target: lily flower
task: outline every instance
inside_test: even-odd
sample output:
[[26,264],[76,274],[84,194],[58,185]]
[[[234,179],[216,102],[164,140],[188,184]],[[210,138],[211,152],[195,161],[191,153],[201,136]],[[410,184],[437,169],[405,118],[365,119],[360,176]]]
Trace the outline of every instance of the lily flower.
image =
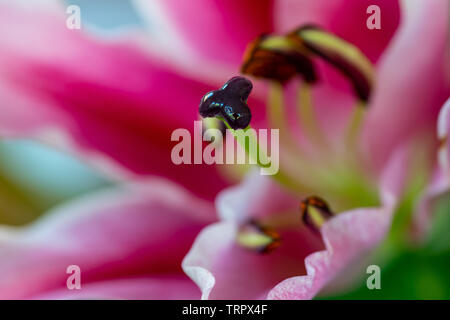
[[[75,153],[109,174],[122,179],[142,180],[155,175],[177,182],[194,194],[210,201],[230,183],[213,165],[174,165],[170,158],[170,135],[176,128],[191,128],[194,120],[198,119],[197,108],[200,98],[239,72],[245,47],[262,34],[276,35],[307,44],[301,56],[305,63],[293,67],[284,52],[272,55],[271,63],[283,62],[289,68],[286,83],[308,66],[318,78],[304,78],[297,93],[293,80],[283,89],[279,81],[271,84],[267,120],[264,105],[266,87],[255,84],[255,94],[248,99],[254,127],[267,127],[265,120],[281,134],[281,168],[292,183],[275,183],[270,178],[248,175],[243,184],[220,194],[216,201],[220,217],[226,221],[208,227],[200,234],[183,263],[184,271],[202,288],[202,298],[312,298],[354,260],[358,260],[380,242],[389,228],[393,209],[402,195],[409,173],[403,161],[412,157],[405,145],[418,136],[425,137],[434,123],[439,107],[448,94],[448,84],[443,73],[448,3],[444,0],[375,1],[383,11],[383,28],[375,33],[365,28],[365,10],[373,1],[269,1],[207,0],[189,1],[162,0],[152,2],[160,8],[166,26],[170,26],[170,44],[148,36],[144,46],[142,34],[113,42],[98,39],[84,33],[64,28],[66,18],[60,9],[29,11],[25,8],[17,9],[14,4],[0,4],[0,95],[2,110],[0,133],[2,137],[33,137]],[[157,186],[142,201],[151,224],[118,219],[123,251],[116,255],[108,242],[113,235],[91,239],[87,234],[71,237],[82,229],[76,220],[86,218],[86,224],[98,232],[107,223],[75,215],[84,208],[73,210],[74,220],[65,220],[63,214],[51,215],[57,222],[54,229],[50,217],[23,231],[5,232],[7,243],[23,245],[24,251],[12,251],[11,264],[0,265],[12,276],[3,279],[16,297],[55,296],[66,280],[42,262],[38,273],[30,273],[31,286],[17,280],[16,270],[25,271],[27,266],[40,261],[54,261],[59,268],[78,261],[92,283],[92,296],[98,293],[97,281],[139,275],[143,267],[157,293],[143,297],[164,296],[152,279],[161,279],[159,271],[167,267],[171,276],[179,277],[176,266],[181,264],[180,253],[190,245],[191,233],[173,243],[174,257],[162,247],[178,238],[176,226],[196,232],[209,221],[194,223],[188,218],[159,221],[170,211],[171,195],[181,194],[171,187],[161,201]],[[340,44],[347,44],[364,54],[375,70],[375,80],[366,78],[371,90],[370,99],[358,85],[357,77],[343,63],[332,59],[330,48],[316,38],[295,31],[300,27],[311,24],[319,27]],[[61,241],[62,250],[49,250],[48,259],[34,258],[33,243],[45,251],[59,244],[47,235],[53,230],[69,230],[66,241]],[[300,102],[300,132],[293,130],[294,118],[283,116],[298,94]],[[176,205],[174,209],[190,214],[198,209],[190,196],[181,196],[185,207]],[[126,241],[135,228],[148,231],[133,244]],[[360,75],[368,75],[355,60],[347,59]],[[192,287],[182,281],[185,297],[191,297]],[[111,248],[111,257],[97,255],[104,247]],[[146,14],[147,1],[134,1]],[[126,206],[117,205],[120,216],[130,211]],[[132,259],[144,251],[143,264]],[[160,237],[156,240],[146,228],[154,229]],[[349,129],[345,139],[339,134],[347,125]],[[51,281],[40,283],[40,276],[51,277]],[[363,98],[366,107],[354,107]],[[90,247],[96,249],[84,255],[82,251]],[[358,111],[348,125],[352,110]],[[294,56],[299,57],[297,42]],[[167,296],[179,297],[167,291]],[[307,224],[302,223],[301,211]]]

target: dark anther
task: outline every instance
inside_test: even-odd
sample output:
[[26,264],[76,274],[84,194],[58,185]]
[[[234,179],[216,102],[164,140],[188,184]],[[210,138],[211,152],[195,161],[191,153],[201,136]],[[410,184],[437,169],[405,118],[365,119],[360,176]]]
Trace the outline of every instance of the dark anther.
[[241,69],[241,73],[251,75],[255,77],[274,80],[284,84],[296,75],[302,75],[305,81],[309,83],[313,83],[317,81],[317,76],[311,59],[293,47],[289,47],[287,44],[279,45],[265,45],[269,40],[275,38],[266,35],[262,35],[251,43],[249,45],[244,56],[244,60]]
[[312,25],[306,25],[292,32],[287,36],[293,41],[297,41],[299,46],[303,46],[335,67],[350,80],[355,92],[359,99],[366,102],[369,100],[373,83],[373,69],[371,63],[363,53],[355,46],[332,34],[327,32],[319,27]]
[[257,252],[264,254],[270,253],[281,245],[281,238],[277,231],[267,226],[263,226],[256,221],[252,220],[246,224],[241,227],[237,234],[237,243],[243,247],[251,250]]
[[266,235],[272,239],[272,242],[268,244],[263,248],[261,248],[260,252],[264,254],[267,254],[272,252],[281,245],[281,238],[279,234],[274,230],[270,228],[266,227],[260,227],[261,232],[262,232]]
[[301,216],[304,224],[310,227],[315,231],[318,231],[323,223],[334,215],[334,214],[331,210],[326,202],[322,199],[316,196],[311,196],[304,199],[300,204]]
[[210,117],[216,117],[223,118],[232,129],[246,129],[250,123],[251,117],[251,112],[247,104],[247,100],[253,87],[251,81],[244,77],[237,76],[228,80],[222,88],[208,93],[202,98],[199,108],[200,115],[205,118]]

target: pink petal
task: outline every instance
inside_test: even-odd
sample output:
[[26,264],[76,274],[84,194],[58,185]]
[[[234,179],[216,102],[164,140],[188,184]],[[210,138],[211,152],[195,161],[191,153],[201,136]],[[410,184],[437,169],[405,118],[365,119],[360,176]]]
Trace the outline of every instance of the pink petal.
[[237,69],[247,44],[256,37],[263,33],[272,31],[272,0],[251,0],[247,1],[231,0],[202,0],[194,1],[172,0],[160,0],[159,4],[165,11],[175,26],[179,34],[197,51],[199,56],[217,62],[230,64]]
[[145,183],[126,185],[109,190],[102,191],[68,204],[51,212],[29,227],[21,229],[2,229],[0,235],[0,298],[27,298],[48,293],[55,290],[66,290],[66,268],[70,265],[77,265],[81,268],[82,286],[103,281],[135,277],[160,277],[181,275],[181,261],[193,240],[203,226],[213,220],[214,209],[210,204],[193,197],[182,189],[166,181],[152,180]]
[[393,149],[405,140],[433,129],[436,121],[438,111],[444,100],[450,93],[450,87],[445,82],[444,75],[445,45],[448,38],[448,1],[434,0],[427,1],[413,0],[404,0],[402,4],[402,21],[397,33],[380,63],[377,75],[377,82],[366,125],[365,142],[375,164],[381,167]]
[[450,143],[449,139],[450,133],[450,97],[441,109],[438,120],[437,127],[437,136],[441,143],[438,153],[438,166],[431,181],[418,205],[418,215],[417,213],[415,224],[418,235],[418,237],[424,237],[429,229],[434,203],[437,197],[450,190],[450,170],[449,166],[450,162]]
[[347,266],[356,257],[360,258],[369,252],[378,243],[382,240],[390,225],[392,211],[392,207],[377,209],[359,209],[339,214],[337,217],[326,222],[321,229],[322,236],[327,250],[314,253],[308,256],[305,260],[305,264],[307,275],[294,277],[284,280],[273,288],[268,295],[268,299],[311,299],[327,284]]
[[[2,43],[0,50],[0,92],[2,113],[0,134],[6,135],[34,136],[64,148],[77,151],[97,163],[103,169],[111,167],[122,175],[129,175],[121,167],[140,175],[154,174],[171,178],[201,196],[211,198],[227,184],[213,166],[191,165],[174,165],[171,159],[171,149],[177,143],[170,140],[173,130],[181,127],[193,131],[193,121],[198,119],[197,108],[202,95],[215,87],[185,77],[155,54],[149,56],[125,40],[114,43],[102,43],[76,31],[65,28],[65,19],[52,13],[36,13],[25,10],[18,10],[3,4],[0,13],[0,36]],[[198,176],[209,176],[208,185],[199,182]]]
[[[269,177],[260,175],[259,169],[255,169],[248,173],[244,182],[229,188],[218,194],[216,201],[216,207],[219,208],[218,213],[221,219],[227,221],[234,222],[238,224],[247,222],[252,218],[263,217],[277,212],[281,212],[289,210],[298,205],[298,200],[295,195],[291,194]],[[270,193],[270,199],[266,198]]]
[[418,203],[415,217],[414,226],[415,236],[419,241],[424,239],[428,233],[430,229],[433,215],[432,215],[436,201],[440,196],[449,191],[450,187],[450,182],[447,175],[443,172],[442,168],[437,168],[429,184]]
[[190,251],[183,261],[183,271],[198,285],[202,292],[202,299],[264,299],[271,288],[285,278],[300,274],[305,274],[304,266],[301,262],[309,254],[323,248],[319,239],[305,228],[287,231],[282,233],[283,245],[266,255],[247,250],[237,245],[235,240],[237,225],[230,222],[220,222],[212,225],[204,229],[199,235]]
[[[373,62],[377,61],[392,37],[399,23],[399,7],[397,1],[389,0],[336,0],[332,1],[322,0],[279,0],[275,2],[275,26],[278,31],[287,32],[305,24],[315,24],[321,26],[358,46]],[[370,5],[378,5],[381,10],[381,16],[382,24],[380,30],[369,30],[366,26],[366,21],[369,15],[365,12]]]
[[118,279],[95,282],[82,285],[81,290],[58,290],[47,293],[43,295],[34,296],[31,298],[42,300],[77,299],[112,299],[151,300],[160,300],[187,299],[191,300],[198,299],[200,295],[199,291],[193,282],[179,274],[166,277],[147,277],[124,279]]
[[450,167],[449,169],[450,161],[450,97],[444,105],[441,110],[439,114],[437,130],[438,139],[440,140],[442,144],[439,153],[439,159],[440,165],[450,184]]

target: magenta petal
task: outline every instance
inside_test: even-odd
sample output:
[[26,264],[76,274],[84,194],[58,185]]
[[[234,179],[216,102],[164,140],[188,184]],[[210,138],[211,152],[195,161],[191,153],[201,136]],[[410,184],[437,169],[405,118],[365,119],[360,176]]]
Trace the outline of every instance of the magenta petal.
[[[377,82],[369,112],[365,129],[366,144],[376,165],[380,168],[393,149],[401,143],[413,136],[434,128],[439,108],[450,93],[449,87],[444,78],[445,47],[448,36],[448,1],[435,0],[425,1],[410,0],[402,2],[402,22],[394,38],[380,63],[377,75]],[[416,49],[419,44],[420,48]]]
[[245,1],[235,0],[198,0],[194,1],[174,0],[159,0],[160,4],[165,10],[179,33],[192,48],[201,57],[218,62],[231,64],[236,68],[238,67],[247,44],[260,34],[272,31],[272,0],[249,0]]
[[[201,196],[211,198],[227,184],[213,166],[191,165],[174,165],[171,159],[171,149],[177,142],[171,142],[171,133],[179,127],[193,131],[193,121],[198,119],[197,108],[202,95],[214,88],[203,83],[184,77],[154,54],[150,56],[127,42],[107,43],[96,41],[81,33],[65,28],[65,18],[48,13],[36,14],[2,5],[0,13],[0,36],[2,43],[0,50],[0,103],[3,107],[0,123],[0,134],[11,136],[34,136],[61,147],[73,149],[98,164],[103,170],[107,161],[115,172],[122,166],[135,174],[144,175],[153,174],[171,178]],[[209,176],[209,184],[200,183],[198,176]]]
[[28,227],[19,229],[0,229],[0,298],[29,298],[58,290],[66,290],[66,268],[70,265],[78,265],[81,269],[82,285],[88,285],[103,281],[136,277],[181,277],[181,261],[198,232],[208,223],[213,221],[214,209],[209,203],[196,199],[182,189],[166,181],[154,180],[139,184],[131,184],[100,192],[75,201],[55,210]]

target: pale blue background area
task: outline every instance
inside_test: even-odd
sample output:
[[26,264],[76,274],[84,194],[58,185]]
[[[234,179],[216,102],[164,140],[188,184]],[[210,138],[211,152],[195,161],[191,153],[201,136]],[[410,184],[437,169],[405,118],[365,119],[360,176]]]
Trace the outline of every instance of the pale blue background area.
[[66,0],[67,5],[73,4],[79,6],[81,10],[81,18],[83,23],[89,24],[101,29],[108,30],[124,27],[135,26],[142,26],[143,24],[139,16],[135,11],[130,0]]
[[64,198],[76,194],[103,186],[108,182],[92,170],[77,159],[70,156],[55,149],[32,141],[24,140],[7,140],[0,143],[0,170],[3,176],[40,199],[44,203],[51,203],[56,199]]

